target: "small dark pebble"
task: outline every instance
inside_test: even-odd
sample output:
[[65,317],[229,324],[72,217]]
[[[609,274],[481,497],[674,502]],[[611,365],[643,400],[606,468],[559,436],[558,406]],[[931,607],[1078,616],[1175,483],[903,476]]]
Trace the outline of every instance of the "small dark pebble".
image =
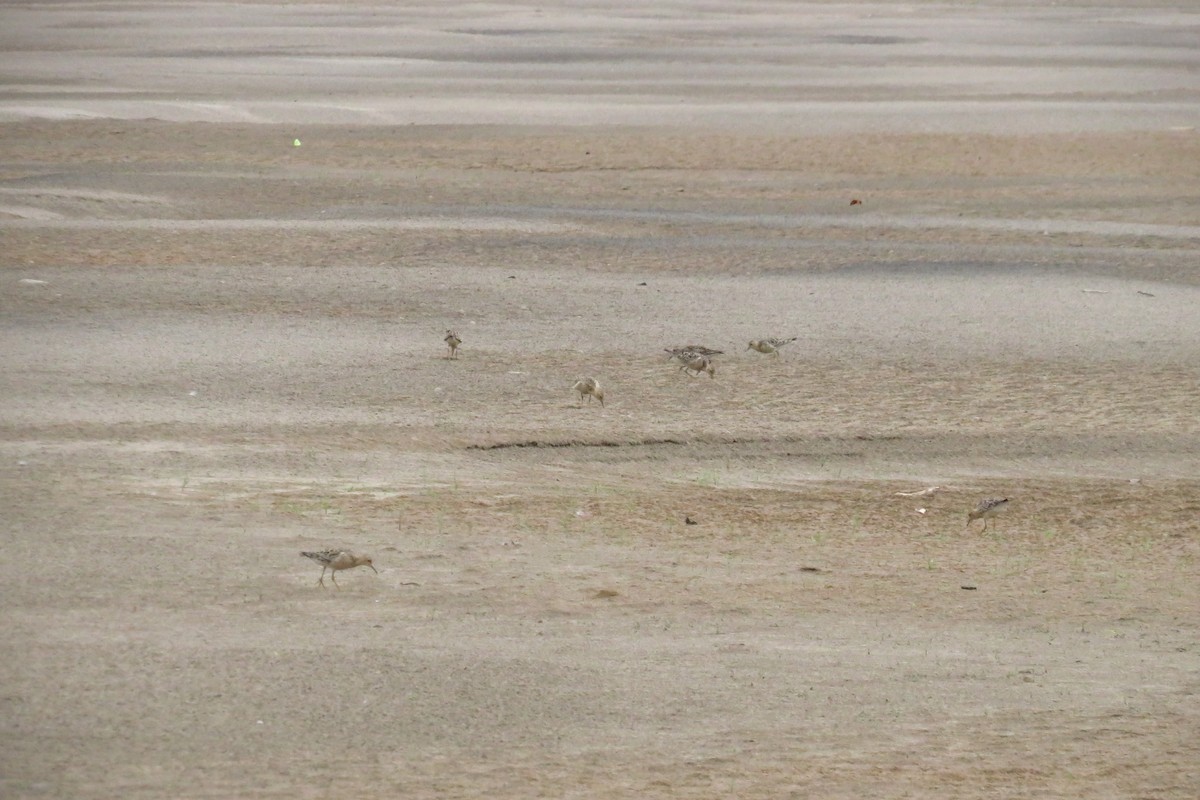
[[697,525],[698,523],[689,516],[685,516],[685,525]]
[[977,590],[977,587],[973,585],[962,585],[960,588],[964,590]]

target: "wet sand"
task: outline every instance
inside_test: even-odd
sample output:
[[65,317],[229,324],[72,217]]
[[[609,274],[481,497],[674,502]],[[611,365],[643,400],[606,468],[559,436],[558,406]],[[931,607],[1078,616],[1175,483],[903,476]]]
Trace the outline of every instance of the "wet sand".
[[[1057,7],[736,3],[717,8],[260,4],[12,5],[0,14],[0,493],[5,531],[0,781],[5,797],[735,797],[1193,798],[1200,792],[1198,574],[1200,144],[1193,14],[1158,4]],[[370,553],[380,573],[346,571],[326,590],[300,551],[330,547]],[[714,378],[684,376],[662,349],[694,342],[720,349]],[[1013,498],[985,534],[965,513],[990,495]],[[585,374],[605,384],[606,405],[580,404],[570,385]],[[764,336],[798,336],[776,359],[745,348]],[[446,359],[445,329],[461,334],[460,358]]]

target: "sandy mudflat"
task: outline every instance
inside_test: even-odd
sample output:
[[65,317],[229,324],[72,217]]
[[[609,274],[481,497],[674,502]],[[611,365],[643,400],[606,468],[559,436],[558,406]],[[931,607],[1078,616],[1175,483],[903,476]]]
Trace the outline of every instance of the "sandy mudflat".
[[[1090,5],[792,3],[653,4],[23,3],[0,8],[0,493],[6,557],[0,563],[0,796],[15,798],[331,797],[642,798],[1179,798],[1200,797],[1200,369],[1200,14],[1155,1]],[[371,554],[381,574],[357,569],[324,590],[303,551],[337,546]],[[662,350],[691,342],[721,349],[714,378],[685,376]],[[1012,500],[985,535],[965,511],[992,494]],[[579,404],[569,386],[584,374],[605,384],[606,405]],[[777,359],[746,350],[749,339],[798,336]],[[464,339],[457,361],[444,357],[447,327]]]

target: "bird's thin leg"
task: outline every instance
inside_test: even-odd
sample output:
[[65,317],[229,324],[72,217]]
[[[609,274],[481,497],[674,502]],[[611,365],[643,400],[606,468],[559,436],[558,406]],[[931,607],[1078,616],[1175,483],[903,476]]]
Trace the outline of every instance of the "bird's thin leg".
[[331,579],[336,587],[340,590],[340,585],[337,584],[336,578],[336,574],[334,570],[331,570],[330,575],[331,573]]
[[324,587],[323,578],[324,575],[327,567],[323,566],[322,572],[320,577],[319,578],[318,584]]

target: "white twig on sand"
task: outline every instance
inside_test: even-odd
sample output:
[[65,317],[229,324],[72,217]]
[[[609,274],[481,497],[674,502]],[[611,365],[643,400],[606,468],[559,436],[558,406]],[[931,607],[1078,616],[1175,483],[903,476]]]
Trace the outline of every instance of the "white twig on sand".
[[945,487],[937,486],[931,486],[923,489],[910,492],[900,491],[893,493],[897,496],[908,497],[915,497],[932,496],[943,489]]

